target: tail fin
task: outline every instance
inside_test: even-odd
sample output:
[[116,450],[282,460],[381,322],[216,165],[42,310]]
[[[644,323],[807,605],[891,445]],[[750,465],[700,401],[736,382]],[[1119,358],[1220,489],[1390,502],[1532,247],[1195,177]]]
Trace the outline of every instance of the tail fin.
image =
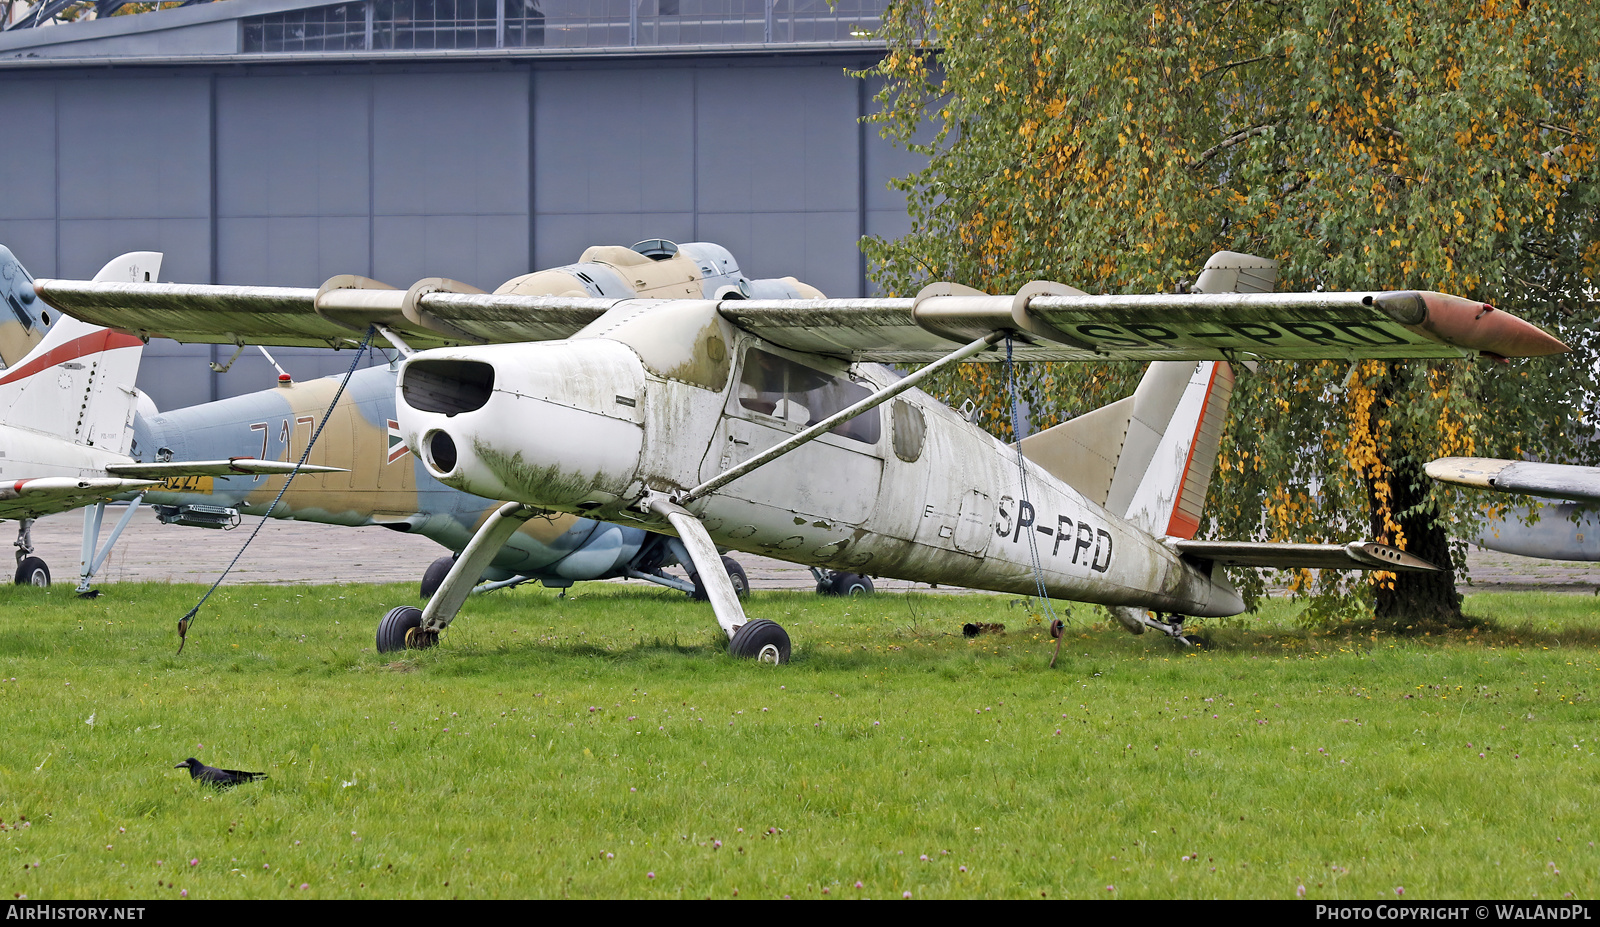
[[[1076,488],[1095,503],[1155,534],[1192,538],[1197,533],[1234,384],[1234,372],[1226,362],[1171,362],[1151,362],[1134,395],[1024,439],[1021,446],[1024,456]],[[1276,262],[1233,252],[1218,252],[1208,262],[1194,288],[1204,292],[1270,292],[1276,278]]]
[[8,248],[0,246],[0,319],[0,361],[6,366],[12,366],[39,343],[54,313],[50,313],[36,296],[33,287],[33,279]]
[[[26,272],[9,252],[0,256],[0,280],[4,280],[7,306],[14,299],[49,329],[27,354],[0,372],[0,422],[119,454],[128,454],[133,436],[132,423],[138,397],[134,387],[144,346],[140,339],[55,314],[41,299],[22,301],[20,290],[32,290]],[[142,252],[122,256],[105,266],[95,281],[155,279],[162,255]]]
[[1150,364],[1134,395],[1026,438],[1021,444],[1024,456],[1074,487],[1095,503],[1153,533],[1191,538],[1197,533],[1234,382],[1232,368],[1224,362],[1157,362]]
[[1152,365],[1135,394],[1128,436],[1107,501],[1107,509],[1154,533],[1192,539],[1199,529],[1201,511],[1210,481],[1234,383],[1234,372],[1226,362],[1208,362]]
[[[60,315],[36,297],[33,287],[33,278],[8,248],[0,245],[0,333],[0,364],[7,368],[15,366],[37,346]],[[155,282],[158,277],[163,255],[156,252],[133,252],[123,255],[106,264],[94,278],[94,282]]]

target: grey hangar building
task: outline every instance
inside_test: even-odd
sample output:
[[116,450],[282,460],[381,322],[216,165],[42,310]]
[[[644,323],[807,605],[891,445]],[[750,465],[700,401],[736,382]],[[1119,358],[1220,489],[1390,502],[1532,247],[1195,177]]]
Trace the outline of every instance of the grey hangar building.
[[[0,238],[36,277],[88,278],[118,253],[164,251],[162,281],[316,287],[333,274],[356,273],[403,287],[425,276],[445,276],[488,289],[529,270],[572,263],[587,246],[661,238],[722,243],[752,277],[795,276],[834,297],[869,292],[860,237],[901,235],[909,226],[903,198],[886,183],[925,164],[862,123],[878,86],[845,73],[872,65],[884,51],[874,32],[887,0],[643,0],[228,0],[144,13],[0,32]],[[164,410],[268,388],[277,377],[260,353],[246,350],[227,374],[207,365],[228,360],[231,348],[156,341],[147,348],[138,385]],[[344,371],[348,353],[282,348],[272,353],[297,380]]]

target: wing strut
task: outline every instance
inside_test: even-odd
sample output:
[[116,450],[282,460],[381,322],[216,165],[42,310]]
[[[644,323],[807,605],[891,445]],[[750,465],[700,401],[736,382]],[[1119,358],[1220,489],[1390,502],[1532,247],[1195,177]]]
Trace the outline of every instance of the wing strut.
[[998,329],[937,360],[831,416],[704,482],[675,499],[679,506],[706,495],[794,450],[917,385],[929,376],[947,367],[989,349],[1008,336],[1009,332]]

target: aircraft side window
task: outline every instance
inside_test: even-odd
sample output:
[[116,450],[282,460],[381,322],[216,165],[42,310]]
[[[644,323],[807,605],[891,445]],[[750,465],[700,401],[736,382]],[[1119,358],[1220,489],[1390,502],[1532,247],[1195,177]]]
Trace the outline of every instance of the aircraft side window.
[[[800,426],[813,425],[870,395],[870,390],[860,385],[752,347],[746,352],[738,386],[738,398],[741,408]],[[831,430],[832,434],[870,444],[876,444],[882,434],[878,409],[873,409]]]
[[926,431],[925,419],[920,409],[902,400],[892,402],[891,411],[894,453],[903,461],[914,462],[919,459],[923,449]]

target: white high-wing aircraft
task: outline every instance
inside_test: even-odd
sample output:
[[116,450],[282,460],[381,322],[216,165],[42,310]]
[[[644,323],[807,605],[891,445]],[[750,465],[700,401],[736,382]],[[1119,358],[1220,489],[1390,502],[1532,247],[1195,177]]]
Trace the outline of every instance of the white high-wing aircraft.
[[[30,332],[36,342],[25,358],[0,372],[0,519],[18,519],[21,523],[17,542],[17,584],[50,585],[49,565],[34,554],[30,530],[34,518],[91,505],[102,514],[104,502],[115,495],[143,491],[170,477],[290,472],[294,464],[245,458],[227,460],[138,463],[130,454],[138,392],[134,387],[143,348],[143,340],[63,316],[51,319],[48,312],[25,312],[36,296],[26,272],[6,247],[0,246],[0,298],[25,328],[46,327],[43,336]],[[137,251],[112,260],[93,279],[98,283],[150,281],[158,277],[161,254]],[[86,520],[84,560],[88,564],[94,551]],[[126,519],[115,528],[100,557],[104,557],[126,524]],[[331,472],[337,468],[304,466],[302,472]],[[92,519],[95,536],[101,527],[97,518]]]
[[[1217,565],[1433,570],[1427,562],[1380,544],[1312,545],[1195,540],[1236,359],[1504,357],[1560,353],[1566,346],[1533,325],[1477,302],[1433,292],[1253,293],[1252,275],[1275,276],[1271,262],[1225,252],[1214,256],[1192,293],[1142,296],[1095,295],[1040,281],[1004,297],[938,283],[909,299],[762,299],[759,293],[667,301],[649,298],[652,288],[687,284],[655,278],[678,246],[657,241],[605,250],[604,261],[628,277],[641,297],[614,298],[599,278],[557,293],[530,274],[487,294],[435,277],[400,291],[360,277],[335,277],[319,290],[37,281],[38,295],[71,315],[139,334],[191,341],[348,345],[373,327],[406,355],[396,387],[400,431],[434,476],[452,487],[508,501],[484,522],[426,608],[394,608],[378,625],[379,650],[430,645],[456,614],[486,562],[520,523],[547,512],[571,512],[679,536],[695,564],[734,655],[787,662],[789,635],[772,620],[748,620],[719,563],[718,545],[838,570],[1105,604],[1136,633],[1150,626],[1180,638],[1182,617],[1237,615],[1244,604]],[[1018,360],[1157,360],[1136,395],[1008,446],[914,387],[925,377],[956,362]],[[880,363],[928,365],[903,378]]]

